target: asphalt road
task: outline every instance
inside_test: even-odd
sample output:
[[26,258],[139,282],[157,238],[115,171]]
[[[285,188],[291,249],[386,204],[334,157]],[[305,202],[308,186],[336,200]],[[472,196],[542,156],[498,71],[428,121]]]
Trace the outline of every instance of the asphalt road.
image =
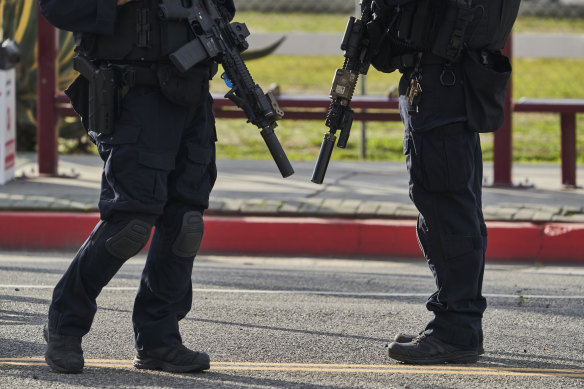
[[0,252],[0,388],[351,388],[584,388],[584,267],[492,264],[486,268],[484,292],[490,302],[484,321],[486,354],[475,365],[407,366],[387,359],[385,352],[386,341],[400,331],[418,332],[430,317],[424,306],[425,297],[433,291],[433,281],[424,262],[392,260],[380,261],[306,258],[278,258],[205,256],[198,259],[193,277],[195,296],[193,310],[181,323],[185,345],[210,353],[212,360],[211,370],[201,374],[173,374],[135,370],[130,363],[134,354],[131,321],[131,309],[144,258],[130,260],[100,296],[98,312],[92,330],[83,340],[87,368],[79,375],[63,375],[50,372],[43,359],[45,345],[41,333],[53,288],[74,253],[30,254]]

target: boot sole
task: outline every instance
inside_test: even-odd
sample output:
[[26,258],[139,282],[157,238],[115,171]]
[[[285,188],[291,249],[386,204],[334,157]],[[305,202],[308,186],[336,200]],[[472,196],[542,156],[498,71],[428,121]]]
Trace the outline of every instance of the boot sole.
[[444,363],[461,364],[477,363],[478,359],[478,355],[476,351],[459,351],[455,353],[439,355],[430,357],[413,357],[409,355],[401,355],[390,350],[388,350],[387,355],[391,358],[407,364],[442,364]]
[[[393,341],[399,343],[408,343],[412,341],[417,336],[413,336],[403,334],[396,336]],[[478,350],[478,355],[484,355],[485,351],[485,350],[482,344],[478,346],[477,352]]]
[[45,356],[45,360],[47,364],[54,372],[68,374],[78,374],[82,373],[83,367],[79,369],[73,369],[75,370],[70,369],[66,369],[59,366],[53,363],[50,359]]
[[210,369],[210,364],[195,364],[183,366],[171,364],[167,362],[151,358],[141,359],[135,358],[133,362],[134,367],[138,369],[155,370],[161,370],[167,372],[179,373],[186,372],[198,372]]

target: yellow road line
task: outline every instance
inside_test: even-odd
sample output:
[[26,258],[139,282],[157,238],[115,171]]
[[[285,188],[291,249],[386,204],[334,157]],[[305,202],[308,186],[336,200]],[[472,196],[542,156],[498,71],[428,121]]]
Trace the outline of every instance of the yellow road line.
[[[371,365],[349,364],[319,364],[285,363],[237,362],[212,362],[211,370],[220,371],[263,371],[341,373],[370,373],[403,374],[464,375],[497,376],[549,376],[577,378],[584,378],[584,369],[517,368],[511,367],[482,367],[463,365],[436,365],[432,366],[396,365]],[[94,359],[88,359],[85,366],[107,368],[132,368],[132,361],[128,360]],[[39,366],[46,365],[43,358],[0,358],[0,366]]]

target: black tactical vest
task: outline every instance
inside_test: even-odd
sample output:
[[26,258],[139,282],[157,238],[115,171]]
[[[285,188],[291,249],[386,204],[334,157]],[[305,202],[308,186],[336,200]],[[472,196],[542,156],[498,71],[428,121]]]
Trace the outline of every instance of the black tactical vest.
[[133,62],[134,61],[164,61],[173,52],[194,38],[188,24],[183,21],[161,21],[158,15],[158,0],[136,0],[119,7],[115,25],[115,31],[113,35],[103,35],[83,33],[76,33],[75,37],[79,52],[92,59]]
[[414,0],[397,6],[393,9],[387,11],[385,17],[393,21],[389,31],[398,55],[409,52],[430,52],[447,60],[456,61],[460,58],[463,49],[478,49],[490,51],[500,50],[504,47],[518,13],[520,0]]

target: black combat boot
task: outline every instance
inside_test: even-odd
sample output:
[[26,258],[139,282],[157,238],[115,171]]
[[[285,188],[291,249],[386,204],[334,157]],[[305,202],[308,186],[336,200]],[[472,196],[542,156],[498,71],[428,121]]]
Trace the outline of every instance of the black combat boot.
[[160,370],[168,372],[196,372],[210,369],[210,358],[206,353],[193,351],[187,348],[184,345],[180,344],[175,346],[163,347],[145,351],[138,351],[137,355],[134,359],[134,366],[139,369]]
[[404,343],[392,342],[388,347],[388,356],[393,359],[410,364],[427,364],[450,363],[474,363],[478,361],[478,352],[477,348],[471,349],[462,348],[448,344],[440,340],[433,336],[423,334],[416,337],[409,343]]
[[[414,340],[417,336],[421,335],[422,334],[417,335],[409,334],[398,333],[395,337],[393,341],[399,343],[408,343]],[[480,341],[478,349],[478,355],[483,355],[485,352],[483,345],[483,343],[482,332],[480,335]]]
[[84,366],[83,352],[81,346],[81,337],[59,335],[50,330],[47,324],[43,329],[43,336],[48,345],[45,355],[45,360],[53,371],[61,373],[81,373]]

